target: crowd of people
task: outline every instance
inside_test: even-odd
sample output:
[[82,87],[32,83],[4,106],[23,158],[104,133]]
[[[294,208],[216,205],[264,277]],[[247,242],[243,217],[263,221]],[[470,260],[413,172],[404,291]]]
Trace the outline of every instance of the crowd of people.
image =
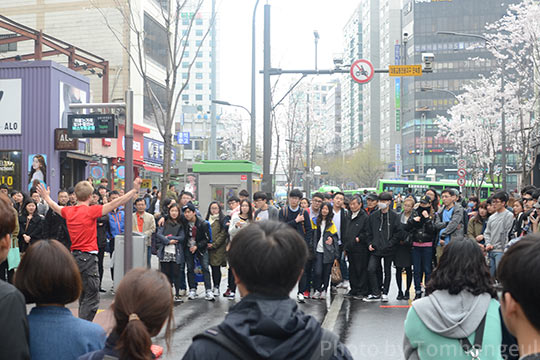
[[[325,299],[342,287],[347,297],[368,302],[388,302],[394,267],[398,301],[414,300],[406,320],[404,350],[407,359],[449,358],[432,352],[431,346],[443,347],[450,342],[451,358],[463,358],[472,351],[500,350],[496,358],[514,358],[510,352],[517,339],[519,356],[538,352],[526,330],[540,335],[538,304],[540,296],[527,277],[538,276],[539,243],[540,190],[528,185],[517,197],[499,190],[483,202],[474,196],[465,201],[456,189],[428,190],[420,197],[395,195],[391,192],[358,194],[348,198],[341,191],[330,194],[316,193],[309,200],[296,188],[289,192],[286,205],[275,205],[267,193],[257,192],[251,197],[245,190],[227,199],[227,213],[222,203],[211,201],[203,218],[190,193],[170,187],[165,196],[155,187],[142,195],[138,178],[129,192],[109,190],[105,179],[98,184],[82,180],[72,189],[59,191],[56,202],[41,184],[31,190],[29,195],[1,187],[0,216],[1,274],[0,301],[6,305],[1,315],[19,336],[12,346],[0,345],[0,352],[14,359],[56,359],[155,358],[151,341],[165,326],[167,343],[170,339],[173,304],[198,298],[198,282],[204,282],[204,298],[210,302],[221,296],[234,300],[238,293],[242,300],[232,308],[221,325],[197,335],[185,358],[276,358],[306,359],[313,353],[321,358],[348,359],[352,356],[335,335],[320,328],[319,324],[300,310],[288,296],[296,286],[296,303]],[[114,294],[113,310],[116,326],[108,338],[99,326],[91,323],[99,306],[99,291],[103,292],[104,254],[111,255],[111,274],[113,278],[115,237],[124,233],[124,216],[132,216],[134,231],[145,235],[148,254],[147,265],[150,269],[153,255],[159,260],[159,270],[136,269],[125,275]],[[227,289],[221,294],[222,268],[228,266]],[[78,300],[78,320],[64,306]],[[340,282],[333,282],[331,274],[338,267],[341,274]],[[37,304],[27,317],[24,302]],[[133,210],[123,207],[131,199],[135,199]],[[254,330],[258,340],[247,339]],[[531,261],[520,263],[526,253]],[[277,317],[277,310],[290,315]],[[521,345],[528,340],[529,351]],[[60,346],[70,337],[69,346]],[[414,281],[414,295],[409,292]],[[326,341],[331,347],[319,346]],[[275,339],[283,339],[278,347]]]

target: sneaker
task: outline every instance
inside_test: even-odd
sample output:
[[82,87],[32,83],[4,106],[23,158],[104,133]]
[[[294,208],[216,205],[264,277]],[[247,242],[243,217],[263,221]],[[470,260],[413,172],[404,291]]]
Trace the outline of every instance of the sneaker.
[[384,302],[388,302],[389,300],[388,296],[387,294],[383,294],[381,298],[381,301]]
[[346,280],[342,281],[339,285],[338,283],[337,288],[339,288],[348,289],[350,285],[348,280]]
[[309,299],[310,297],[310,291],[305,290],[303,294],[305,299]]
[[407,302],[410,298],[410,293],[407,289],[407,291],[405,291],[404,295],[402,299],[403,300],[407,300]]
[[305,299],[303,294],[302,293],[298,293],[297,295],[297,299],[298,303],[305,303]]
[[188,298],[189,300],[193,300],[197,298],[197,294],[195,290],[190,290],[189,293]]
[[220,288],[216,287],[213,289],[213,293],[214,297],[219,297],[219,289]]
[[234,300],[235,296],[235,292],[233,291],[229,291],[229,295],[227,297],[228,299],[233,300]]
[[104,288],[100,287],[99,292],[103,293],[107,292],[106,291]]
[[320,294],[320,300],[325,300],[326,298],[326,291],[322,291]]
[[186,296],[186,289],[182,289],[179,291],[179,295],[183,297],[184,296]]
[[174,298],[174,302],[177,303],[183,303],[183,300],[181,296],[179,295],[175,295]]
[[212,290],[208,289],[209,290],[206,290],[205,300],[210,301],[214,301],[215,299],[214,294]]
[[397,297],[398,302],[400,300],[404,300],[404,296],[402,291],[400,290]]
[[320,300],[321,294],[319,291],[315,291],[313,297],[312,295],[312,299],[319,300]]
[[381,300],[381,296],[373,295],[369,295],[361,300],[365,301],[363,302],[372,302],[379,301]]
[[230,297],[231,291],[228,287],[225,293],[223,293],[224,298],[225,297]]
[[415,295],[415,300],[418,299],[420,299],[422,296],[422,292],[420,291],[421,292],[416,292]]

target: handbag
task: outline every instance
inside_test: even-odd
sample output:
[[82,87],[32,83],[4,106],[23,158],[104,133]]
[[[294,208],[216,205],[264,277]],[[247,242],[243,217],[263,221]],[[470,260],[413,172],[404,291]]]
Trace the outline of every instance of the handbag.
[[8,270],[11,270],[16,268],[19,266],[21,258],[19,248],[13,246],[13,241],[11,241],[11,246],[9,250],[7,259],[8,263]]
[[342,276],[339,262],[336,260],[335,260],[332,267],[331,272],[331,282],[335,284],[343,282],[342,281]]

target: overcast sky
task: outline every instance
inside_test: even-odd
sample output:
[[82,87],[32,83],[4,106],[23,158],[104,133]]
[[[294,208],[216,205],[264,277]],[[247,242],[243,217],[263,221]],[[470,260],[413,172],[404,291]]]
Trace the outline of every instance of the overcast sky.
[[[258,7],[256,23],[257,31],[257,71],[262,70],[263,64],[263,25],[264,4],[271,4],[271,22],[272,66],[287,69],[313,69],[315,56],[313,31],[318,30],[320,37],[318,48],[318,59],[319,69],[328,69],[333,67],[333,54],[343,52],[343,28],[358,4],[359,0],[261,0]],[[251,84],[251,22],[255,0],[218,0],[220,53],[220,99],[250,108]],[[258,121],[262,120],[262,90],[263,80],[262,75],[257,74],[257,107]],[[290,75],[290,81],[298,77],[295,75]]]

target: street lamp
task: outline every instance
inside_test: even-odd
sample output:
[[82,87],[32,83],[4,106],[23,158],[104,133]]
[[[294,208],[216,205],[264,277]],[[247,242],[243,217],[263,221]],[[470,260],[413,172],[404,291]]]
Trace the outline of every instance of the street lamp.
[[454,97],[459,103],[460,101],[457,95],[453,92],[449,90],[445,89],[437,88],[426,87],[422,87],[420,88],[421,92],[438,91],[447,93]]
[[313,35],[314,33],[315,51],[315,70],[318,70],[318,41],[320,38],[319,34],[317,30],[314,30]]
[[[505,106],[504,91],[504,87],[505,83],[504,78],[504,71],[501,71],[501,165],[502,169],[501,173],[502,181],[502,188],[505,192],[507,189],[507,172],[506,165],[507,161],[506,146],[506,126],[504,106]],[[450,31],[437,31],[436,34],[441,35],[446,35],[468,37],[482,39],[487,43],[491,43],[489,39],[482,35],[465,33],[454,32]]]
[[[251,118],[252,112],[251,114],[250,110],[243,106],[242,105],[232,104],[226,101],[218,100],[212,100],[212,103],[219,105],[226,106],[236,107],[244,109],[250,116]],[[253,142],[253,139],[252,140]]]
[[256,28],[255,24],[256,16],[256,11],[260,0],[256,0],[253,12],[252,23],[252,54],[251,89],[251,109],[250,114],[251,126],[251,130],[250,137],[251,135],[250,148],[250,160],[255,163],[256,161]]

